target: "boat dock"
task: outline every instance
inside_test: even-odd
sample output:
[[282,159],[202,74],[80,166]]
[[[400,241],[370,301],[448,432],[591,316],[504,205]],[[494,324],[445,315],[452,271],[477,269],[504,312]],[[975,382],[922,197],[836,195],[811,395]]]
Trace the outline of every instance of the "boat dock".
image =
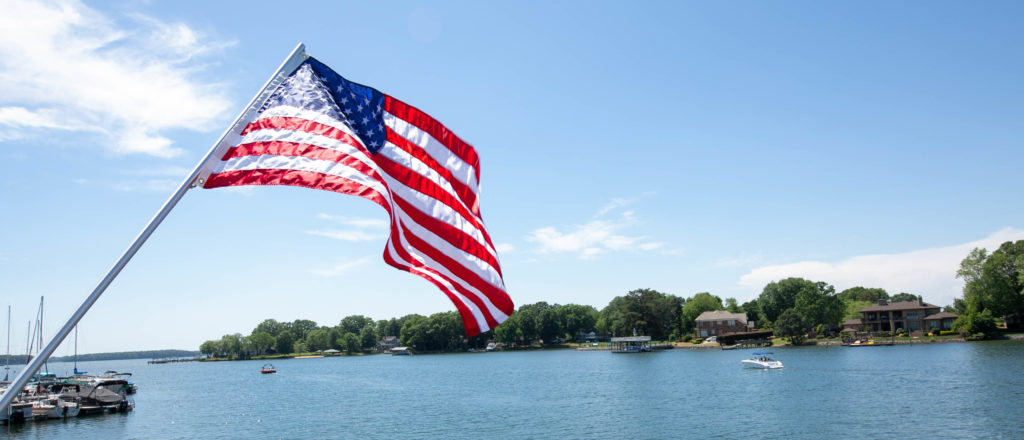
[[191,357],[189,358],[167,358],[153,359],[147,362],[149,364],[164,364],[169,363],[190,362],[197,361],[201,358],[197,357]]

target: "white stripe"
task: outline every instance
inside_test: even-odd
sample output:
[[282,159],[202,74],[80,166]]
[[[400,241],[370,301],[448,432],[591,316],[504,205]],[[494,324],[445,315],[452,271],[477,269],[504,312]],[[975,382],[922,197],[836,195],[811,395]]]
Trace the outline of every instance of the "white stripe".
[[358,170],[337,162],[290,156],[246,156],[233,158],[223,162],[223,170],[217,172],[255,170],[261,169],[274,170],[292,170],[313,172],[347,179],[371,188],[388,198],[388,189],[378,181]]
[[[476,304],[461,294],[447,279],[432,272],[416,267],[402,259],[395,250],[393,241],[388,239],[387,250],[392,259],[408,268],[409,270],[435,280],[443,286],[443,289],[455,296],[470,312],[474,319],[481,333],[485,332],[490,329],[488,322]],[[504,320],[496,320],[500,323]]]
[[447,204],[411,188],[392,176],[382,171],[381,175],[385,180],[388,186],[396,196],[400,197],[426,215],[439,220],[467,234],[487,249],[497,260],[497,253],[487,241],[481,229],[476,227],[473,223]]
[[395,212],[400,214],[399,222],[414,234],[435,249],[451,258],[466,269],[474,273],[486,282],[499,289],[505,290],[500,274],[489,263],[462,249],[454,246],[428,229],[417,223],[399,207],[394,206]]
[[385,111],[383,115],[384,124],[398,135],[408,140],[422,149],[435,160],[449,170],[456,179],[468,186],[473,193],[479,195],[479,184],[476,178],[475,169],[452,152],[443,144],[435,139],[431,135],[412,124],[400,118]]
[[[443,190],[454,197],[469,213],[473,213],[472,209],[466,205],[462,198],[451,185],[449,181],[439,174],[436,170],[404,150],[387,141],[385,147],[378,152],[378,156],[382,156],[404,167],[416,172],[428,180],[436,184]],[[478,217],[474,216],[478,220],[482,220]]]
[[359,138],[347,124],[336,119],[319,112],[307,110],[297,107],[285,105],[279,105],[265,110],[256,120],[274,117],[288,117],[299,118],[309,120],[341,130],[353,137],[357,139]]
[[[438,272],[450,280],[458,284],[464,289],[468,291],[481,300],[482,303],[486,306],[489,313],[496,321],[501,322],[508,317],[492,303],[489,297],[467,282],[454,274],[444,266],[418,250],[404,239],[404,233],[401,228],[398,228],[398,240],[403,249],[411,256],[419,261],[426,266]],[[389,241],[394,241],[396,238],[393,234]],[[393,204],[391,209],[397,209]]]
[[258,142],[280,141],[313,145],[313,146],[345,152],[351,155],[360,155],[366,158],[365,149],[361,149],[346,142],[330,137],[318,134],[288,129],[261,129],[251,131],[244,136],[238,145],[243,145]]

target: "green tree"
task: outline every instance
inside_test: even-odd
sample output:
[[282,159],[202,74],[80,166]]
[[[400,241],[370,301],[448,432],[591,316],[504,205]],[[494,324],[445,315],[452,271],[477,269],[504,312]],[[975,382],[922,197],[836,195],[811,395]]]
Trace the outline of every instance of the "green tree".
[[296,339],[297,340],[305,340],[309,332],[313,330],[318,328],[317,323],[310,320],[306,320],[300,319],[292,322],[289,327]]
[[1006,324],[1016,323],[1024,314],[1024,239],[1015,242],[1009,241],[1002,243],[998,249],[989,255],[985,249],[974,249],[961,263],[957,276],[965,280],[963,308],[967,314],[978,314],[987,310],[993,316],[1013,317],[1017,319],[1008,319]]
[[758,303],[761,313],[761,317],[764,321],[771,322],[776,321],[781,314],[795,305],[797,294],[803,289],[809,287],[814,288],[815,282],[800,278],[788,278],[780,281],[769,283],[758,297]]
[[264,331],[260,331],[249,336],[249,340],[252,346],[255,350],[257,354],[265,354],[270,348],[274,347],[276,340],[270,333]]
[[238,333],[225,335],[220,339],[220,350],[228,357],[241,357],[243,354],[242,335]]
[[275,345],[275,349],[276,353],[281,354],[288,354],[293,353],[294,349],[293,345],[295,341],[293,334],[290,330],[286,330],[281,332],[276,338]]
[[842,301],[847,302],[854,301],[876,303],[880,299],[889,299],[889,294],[884,289],[878,288],[868,288],[857,286],[842,291],[837,295]]
[[340,321],[338,327],[341,334],[347,333],[360,334],[363,328],[369,326],[374,325],[373,319],[360,315],[353,315],[351,316],[347,316]]
[[281,332],[286,330],[286,326],[283,324],[273,319],[266,319],[254,328],[251,334],[255,334],[261,332],[267,332],[270,336],[277,337]]
[[744,312],[741,306],[740,306],[735,298],[726,298],[725,303],[725,309],[731,313],[742,313]]
[[693,298],[688,298],[682,306],[681,313],[681,327],[684,333],[694,332],[696,318],[702,313],[707,311],[724,310],[722,300],[718,297],[706,292],[696,294]]
[[350,332],[346,332],[342,338],[343,344],[344,349],[347,354],[352,354],[356,352],[360,351],[360,342],[359,337],[355,334]]
[[899,302],[914,301],[914,302],[918,301],[918,296],[910,293],[904,292],[891,296],[890,300],[892,302]]
[[844,309],[843,303],[835,294],[834,287],[823,282],[805,283],[797,294],[793,308],[807,327],[822,324],[830,326],[837,326],[843,317]]
[[569,339],[574,339],[581,332],[594,330],[595,328],[599,313],[594,307],[586,305],[568,304],[558,307],[557,311],[562,325],[561,331],[564,336]]
[[954,321],[952,328],[966,338],[971,339],[992,339],[998,332],[996,320],[987,309],[981,312],[968,312],[967,314],[961,315]]
[[332,346],[334,341],[330,339],[330,333],[325,329],[318,328],[310,331],[305,338],[305,344],[308,350],[313,351],[318,351],[330,349]]
[[215,357],[215,355],[219,354],[219,349],[217,341],[208,340],[202,343],[199,348],[200,353],[209,357]]
[[808,327],[798,313],[793,309],[786,309],[777,319],[774,324],[774,331],[775,335],[788,339],[791,344],[798,345],[805,340]]
[[762,323],[763,318],[761,316],[760,309],[758,303],[756,299],[743,303],[741,306],[743,312],[747,314],[748,322],[753,322],[760,328]]
[[378,341],[377,333],[374,326],[365,326],[361,331],[359,336],[360,344],[361,349],[371,349],[375,347]]

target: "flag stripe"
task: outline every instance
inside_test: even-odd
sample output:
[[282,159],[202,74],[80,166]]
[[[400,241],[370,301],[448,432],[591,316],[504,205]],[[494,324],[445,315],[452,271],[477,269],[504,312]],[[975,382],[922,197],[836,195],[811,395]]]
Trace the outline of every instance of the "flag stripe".
[[466,143],[460,138],[435,119],[418,109],[390,96],[385,96],[384,111],[426,132],[435,140],[443,145],[451,152],[472,168],[472,172],[476,182],[479,182],[479,159],[473,147]]
[[441,172],[446,180],[450,181],[452,186],[457,189],[459,196],[475,215],[479,216],[479,197],[477,193],[478,184],[475,172],[475,168],[465,163],[461,158],[454,154],[424,131],[392,115],[385,113],[384,120],[387,131],[387,140],[395,146]]
[[386,198],[375,189],[343,177],[337,176],[330,176],[315,172],[284,169],[269,170],[265,169],[257,169],[253,170],[244,170],[228,171],[210,175],[203,188],[214,188],[232,186],[259,185],[284,185],[323,190],[363,197],[376,203],[390,212],[390,207]]

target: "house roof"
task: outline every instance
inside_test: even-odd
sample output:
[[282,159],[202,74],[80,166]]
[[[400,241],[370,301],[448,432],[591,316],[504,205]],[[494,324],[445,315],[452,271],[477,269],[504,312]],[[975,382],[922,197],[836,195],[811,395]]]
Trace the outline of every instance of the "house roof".
[[854,325],[860,325],[862,324],[862,320],[858,318],[854,319],[850,319],[842,323],[843,326]]
[[745,325],[747,321],[747,317],[745,313],[732,313],[725,310],[717,310],[715,311],[705,311],[698,316],[695,321],[705,321],[730,320],[735,320],[740,322]]
[[924,320],[933,320],[950,319],[954,319],[959,318],[957,314],[946,312],[942,312],[937,314],[926,317]]
[[860,312],[896,311],[909,310],[914,310],[935,309],[940,307],[938,306],[920,301],[902,301],[900,302],[891,303],[884,305],[874,305],[861,309]]

